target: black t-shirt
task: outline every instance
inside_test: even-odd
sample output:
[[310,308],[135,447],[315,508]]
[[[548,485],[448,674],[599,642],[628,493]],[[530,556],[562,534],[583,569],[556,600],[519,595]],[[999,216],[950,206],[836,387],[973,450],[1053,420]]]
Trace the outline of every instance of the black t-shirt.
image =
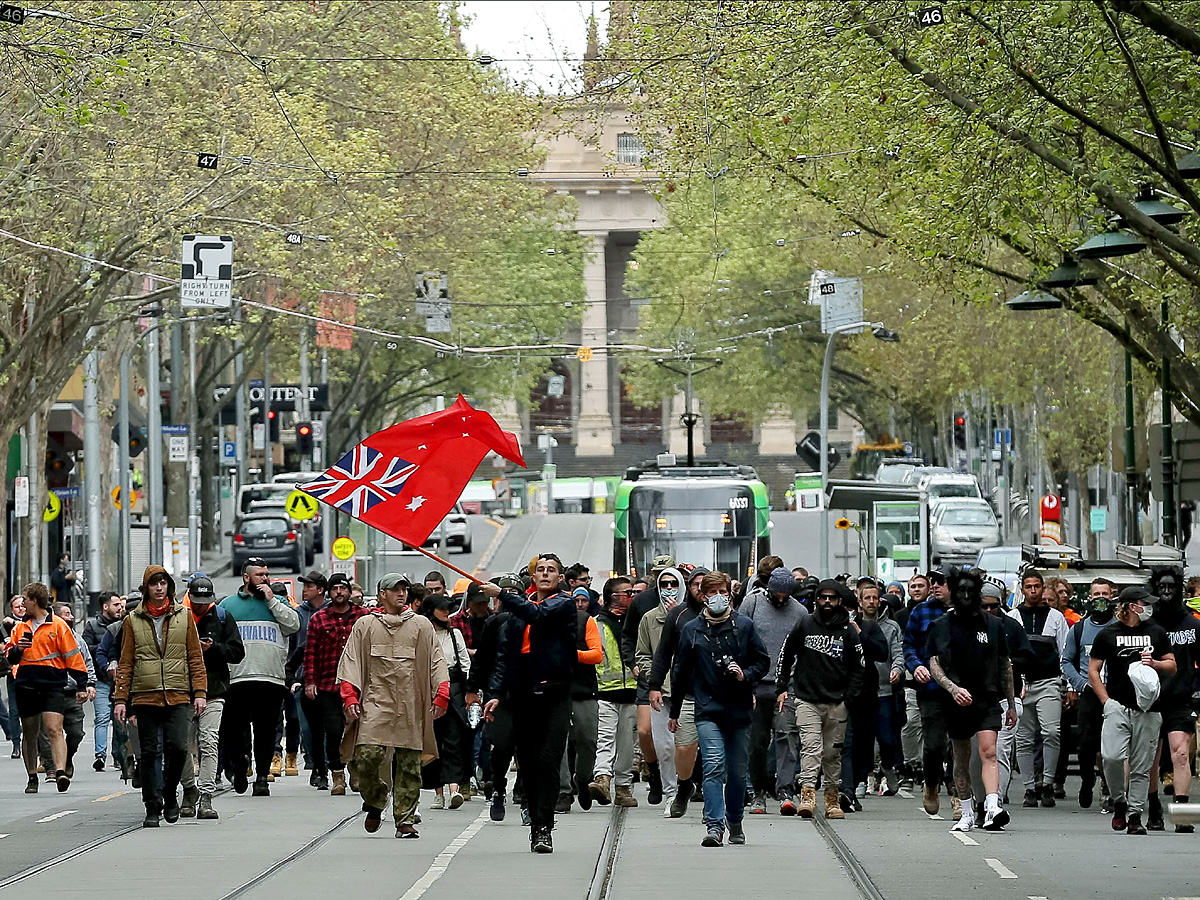
[[1154,659],[1161,659],[1172,650],[1166,631],[1151,621],[1131,627],[1115,620],[1099,632],[1092,645],[1090,658],[1104,661],[1107,671],[1106,682],[1109,695],[1123,705],[1133,709],[1139,709],[1134,689],[1128,675],[1129,666],[1140,659],[1141,652],[1145,649],[1150,649]]
[[1171,710],[1191,707],[1192,695],[1197,683],[1195,669],[1200,651],[1200,619],[1187,606],[1175,611],[1156,609],[1156,614],[1151,621],[1163,627],[1167,634],[1177,667],[1176,675],[1163,676],[1162,693],[1153,710]]
[[1007,677],[1009,651],[1003,628],[998,618],[984,614],[965,616],[955,610],[935,621],[929,636],[929,657],[937,656],[942,669],[953,682],[971,693],[974,704],[990,706],[997,702],[1004,693]]

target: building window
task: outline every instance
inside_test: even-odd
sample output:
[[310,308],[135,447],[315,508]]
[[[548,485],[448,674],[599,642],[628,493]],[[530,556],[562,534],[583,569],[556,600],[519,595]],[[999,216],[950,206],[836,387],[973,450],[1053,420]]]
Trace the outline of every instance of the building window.
[[[818,429],[820,426],[820,411],[819,406],[808,409],[807,414],[807,427],[811,429]],[[837,430],[839,426],[839,420],[838,409],[832,405],[829,410],[829,430]]]
[[646,157],[645,143],[639,135],[627,133],[617,135],[617,162],[624,164],[640,165]]

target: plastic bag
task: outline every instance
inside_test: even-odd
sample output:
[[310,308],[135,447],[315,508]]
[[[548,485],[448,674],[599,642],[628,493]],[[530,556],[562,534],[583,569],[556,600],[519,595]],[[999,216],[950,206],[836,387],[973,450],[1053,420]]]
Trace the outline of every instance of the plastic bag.
[[1128,676],[1133,686],[1139,708],[1147,712],[1159,697],[1161,690],[1161,683],[1157,671],[1138,660],[1130,665],[1128,671]]

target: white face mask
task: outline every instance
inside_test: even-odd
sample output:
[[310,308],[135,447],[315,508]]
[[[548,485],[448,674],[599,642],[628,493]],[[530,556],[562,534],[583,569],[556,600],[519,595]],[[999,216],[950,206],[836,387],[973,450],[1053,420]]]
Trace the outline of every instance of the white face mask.
[[1144,623],[1150,619],[1153,613],[1152,607],[1143,604],[1137,612],[1138,617],[1140,622]]
[[705,598],[705,605],[708,611],[714,615],[721,615],[725,613],[729,607],[729,599],[728,595],[718,594]]
[[666,603],[671,604],[675,602],[678,596],[678,587],[669,587],[660,589],[660,596]]

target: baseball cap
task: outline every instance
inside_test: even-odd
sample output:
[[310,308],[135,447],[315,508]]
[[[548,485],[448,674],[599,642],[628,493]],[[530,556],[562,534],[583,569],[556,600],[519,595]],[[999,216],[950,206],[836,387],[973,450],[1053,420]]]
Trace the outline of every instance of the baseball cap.
[[1152,605],[1157,598],[1144,587],[1139,585],[1132,585],[1122,589],[1119,594],[1117,600],[1118,603],[1141,603],[1145,605]]
[[514,591],[524,591],[524,584],[521,578],[517,573],[501,573],[490,580],[503,589]]
[[271,582],[270,587],[273,594],[280,597],[288,597],[288,589],[286,584],[277,581],[275,582]]
[[211,579],[205,576],[200,576],[192,578],[188,585],[188,592],[190,597],[194,600],[211,601],[215,596],[215,590]]
[[670,568],[676,566],[676,560],[672,555],[664,554],[655,557],[652,564],[652,568],[658,569],[661,568]]
[[300,583],[313,584],[325,591],[328,587],[328,579],[320,572],[316,570],[312,570],[306,575],[299,578]]
[[329,577],[326,586],[327,591],[337,584],[342,584],[350,588],[351,582],[348,576],[343,573],[336,573]]
[[[406,588],[411,587],[411,583],[407,575],[400,573],[387,573],[380,579],[378,587],[381,590],[392,590],[402,586]],[[340,577],[335,574],[334,578]]]
[[1004,591],[1002,586],[991,580],[985,580],[981,588],[981,596],[1002,599]]

